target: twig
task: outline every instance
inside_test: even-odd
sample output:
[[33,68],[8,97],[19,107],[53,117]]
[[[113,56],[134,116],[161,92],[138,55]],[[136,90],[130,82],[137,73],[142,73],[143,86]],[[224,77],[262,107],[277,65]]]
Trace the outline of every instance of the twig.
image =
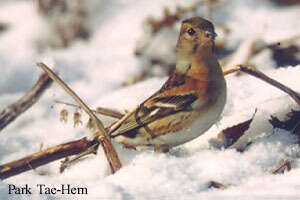
[[96,143],[90,147],[85,151],[77,155],[75,155],[75,157],[70,159],[68,158],[67,158],[61,162],[61,165],[59,171],[60,169],[60,173],[64,173],[62,172],[74,162],[80,159],[80,158],[89,154],[96,154],[99,146],[99,143]]
[[274,42],[273,42],[269,44],[267,44],[263,46],[255,48],[253,52],[254,55],[259,53],[263,50],[267,48],[273,48],[278,46],[282,44],[294,42],[296,40],[300,39],[300,34],[287,38]]
[[245,65],[248,65],[250,60],[253,55],[255,45],[258,43],[259,39],[260,38],[254,38],[256,39],[247,40],[243,41],[236,51],[235,52],[235,53],[229,56],[228,56],[221,60],[220,61],[223,68],[223,69],[227,69],[227,68],[232,66],[238,63]]
[[44,64],[42,63],[37,63],[38,68],[39,67],[47,73],[52,80],[56,82],[72,97],[87,114],[94,120],[97,124],[98,129],[105,134],[105,132],[104,127],[102,123],[94,114],[84,102],[80,99],[78,95],[61,80],[53,71]]
[[278,166],[272,170],[271,169],[270,173],[275,174],[284,173],[285,170],[290,171],[291,169],[291,162],[288,160],[283,161],[279,166]]
[[65,157],[81,153],[86,151],[90,147],[98,143],[98,139],[94,138],[93,140],[89,140],[85,137],[75,141],[62,144],[55,146],[39,152],[18,160],[4,164],[0,166],[0,179],[2,180],[21,173],[30,170],[34,169],[40,166]]
[[[104,137],[100,139],[102,139],[103,140],[99,140],[102,147],[106,156],[108,154],[110,153],[106,150],[108,149],[106,146],[106,142]],[[114,173],[114,168],[111,162],[109,162],[109,165],[112,172]]]
[[96,110],[97,113],[107,116],[115,118],[120,119],[125,115],[117,111],[110,109],[101,107],[97,107]]
[[266,75],[265,74],[250,66],[242,65],[237,65],[223,71],[223,74],[226,75],[232,73],[232,72],[241,71],[251,75],[266,82],[279,89],[286,93],[292,98],[296,101],[296,102],[300,107],[300,94],[294,91],[286,86],[271,78]]
[[27,110],[34,104],[38,101],[41,96],[51,84],[53,82],[48,76],[46,73],[42,73],[44,74],[41,74],[38,80],[35,85],[31,88],[31,90],[26,93],[23,97],[16,102],[5,108],[0,114],[0,131],[4,128],[10,123]]
[[290,44],[296,40],[300,39],[300,34],[291,37],[267,44],[260,44],[261,42],[261,37],[255,38],[257,39],[247,40],[243,42],[242,43],[234,54],[226,57],[221,60],[222,65],[224,69],[228,69],[226,68],[239,63],[244,65],[248,65],[251,58],[262,51],[263,50],[269,48],[273,49],[283,44]]
[[97,136],[101,136],[104,137],[105,145],[104,153],[105,152],[109,152],[105,155],[110,165],[114,166],[113,167],[112,173],[116,172],[117,171],[121,168],[121,163],[115,150],[113,146],[110,141],[110,138],[106,132],[104,127],[102,123],[96,116],[89,108],[79,97],[76,93],[63,82],[53,71],[44,64],[42,63],[37,63],[38,66],[46,72],[48,73],[49,77],[59,84],[81,107],[90,117],[90,118],[94,120],[99,131],[95,133]]
[[[107,116],[112,117],[118,119],[120,119],[125,115],[115,110],[107,108],[101,107],[97,107],[96,110],[91,110],[95,113],[97,113]],[[70,103],[57,100],[54,101],[57,103],[63,104],[65,105],[74,107],[78,108],[82,108],[81,107],[75,104]]]

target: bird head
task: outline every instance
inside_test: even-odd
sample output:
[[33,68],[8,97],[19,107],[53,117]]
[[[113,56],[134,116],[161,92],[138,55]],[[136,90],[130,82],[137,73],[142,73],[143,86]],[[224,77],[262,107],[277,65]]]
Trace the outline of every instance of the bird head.
[[182,22],[179,39],[178,38],[177,49],[181,48],[185,51],[191,53],[196,53],[198,48],[201,47],[206,47],[210,46],[213,47],[215,38],[217,35],[214,30],[214,28],[213,24],[209,21],[200,17],[194,17],[185,20]]

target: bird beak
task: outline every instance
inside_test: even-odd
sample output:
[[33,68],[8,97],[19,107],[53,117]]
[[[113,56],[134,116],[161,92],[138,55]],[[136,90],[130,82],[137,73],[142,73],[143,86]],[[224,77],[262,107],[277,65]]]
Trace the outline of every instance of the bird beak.
[[214,32],[208,31],[205,32],[206,36],[207,37],[213,39],[215,39],[217,36],[218,35]]

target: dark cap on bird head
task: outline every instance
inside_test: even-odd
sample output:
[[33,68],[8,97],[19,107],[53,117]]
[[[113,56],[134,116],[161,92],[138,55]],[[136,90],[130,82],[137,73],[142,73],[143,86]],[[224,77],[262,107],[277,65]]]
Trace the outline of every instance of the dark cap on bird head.
[[203,18],[199,17],[192,17],[194,18],[190,18],[183,21],[182,23],[187,23],[197,27],[202,30],[211,32],[213,34],[216,36],[217,34],[215,33],[214,26],[211,22]]

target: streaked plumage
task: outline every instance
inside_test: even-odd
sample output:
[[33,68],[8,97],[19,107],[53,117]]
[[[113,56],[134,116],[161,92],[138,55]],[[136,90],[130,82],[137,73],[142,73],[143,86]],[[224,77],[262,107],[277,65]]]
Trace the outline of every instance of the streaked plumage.
[[217,121],[223,109],[226,99],[226,83],[219,64],[214,54],[214,39],[216,35],[212,23],[200,17],[195,17],[183,21],[177,45],[177,53],[176,68],[173,73],[161,88],[139,106],[135,113],[116,129],[112,132],[111,137],[115,138],[120,143],[134,147],[143,146],[155,146],[172,147],[189,141],[201,135]]

